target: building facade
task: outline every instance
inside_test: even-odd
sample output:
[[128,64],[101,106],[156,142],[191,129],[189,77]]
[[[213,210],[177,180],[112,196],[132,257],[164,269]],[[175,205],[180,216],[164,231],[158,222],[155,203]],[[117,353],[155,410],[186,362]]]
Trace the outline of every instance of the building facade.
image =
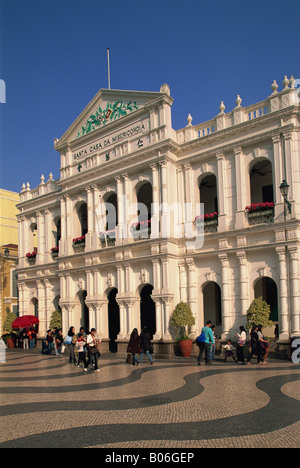
[[3,334],[3,326],[7,313],[18,313],[18,294],[17,289],[16,266],[18,258],[18,228],[17,215],[18,211],[16,206],[20,200],[19,194],[8,190],[0,189],[0,333]]
[[[287,342],[291,336],[300,335],[299,245],[300,224],[300,107],[294,80],[285,78],[282,91],[278,92],[278,85],[274,81],[271,95],[264,101],[244,108],[239,95],[234,109],[226,114],[223,102],[215,119],[194,126],[192,116],[188,115],[186,127],[176,131],[172,128],[171,107],[173,102],[168,85],[163,85],[159,92],[100,90],[62,137],[53,141],[60,156],[60,179],[54,181],[52,174],[35,189],[23,183],[19,206],[19,259],[18,276],[20,315],[38,310],[41,334],[46,333],[53,310],[59,307],[62,311],[64,333],[72,326],[95,327],[99,336],[111,351],[124,351],[132,329],[147,326],[155,341],[157,353],[172,354],[173,333],[169,325],[170,315],[179,301],[189,302],[196,322],[189,332],[195,337],[206,320],[210,319],[217,325],[217,334],[225,338],[234,335],[240,325],[245,325],[247,311],[254,297],[263,296],[271,306],[273,320],[279,323],[280,341]],[[283,198],[280,187],[287,180],[288,195]],[[34,251],[35,234],[38,249]]]

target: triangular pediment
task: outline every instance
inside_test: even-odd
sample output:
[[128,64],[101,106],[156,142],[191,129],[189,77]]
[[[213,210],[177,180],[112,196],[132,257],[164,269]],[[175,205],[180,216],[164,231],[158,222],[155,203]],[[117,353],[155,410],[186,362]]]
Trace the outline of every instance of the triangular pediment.
[[107,127],[117,121],[142,110],[146,106],[159,100],[164,96],[169,94],[167,89],[162,87],[160,92],[125,91],[121,90],[111,90],[101,89],[81,113],[79,116],[59,140],[56,140],[55,147],[57,149],[67,143],[79,141],[84,137]]

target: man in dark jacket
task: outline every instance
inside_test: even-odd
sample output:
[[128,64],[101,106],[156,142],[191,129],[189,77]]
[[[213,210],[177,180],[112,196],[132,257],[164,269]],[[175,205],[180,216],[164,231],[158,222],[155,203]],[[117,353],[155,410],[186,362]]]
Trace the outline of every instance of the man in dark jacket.
[[141,333],[140,338],[140,346],[141,350],[140,359],[140,364],[142,364],[143,360],[143,354],[145,353],[148,357],[151,365],[153,364],[153,360],[150,353],[151,343],[150,336],[146,328],[147,327],[144,327]]
[[251,337],[251,341],[250,348],[251,346],[251,351],[248,357],[247,362],[248,365],[251,365],[251,360],[254,355],[258,356],[257,357],[257,363],[261,363],[262,359],[260,347],[258,333],[258,327],[257,325],[253,325],[250,335]]

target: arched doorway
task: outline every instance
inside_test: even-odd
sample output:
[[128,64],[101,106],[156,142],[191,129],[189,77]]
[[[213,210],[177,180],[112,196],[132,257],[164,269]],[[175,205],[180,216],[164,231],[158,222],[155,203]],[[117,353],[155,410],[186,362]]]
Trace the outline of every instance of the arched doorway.
[[140,304],[140,308],[141,328],[146,327],[149,333],[151,339],[153,339],[153,335],[155,334],[156,330],[156,323],[155,304],[151,297],[154,287],[150,284],[146,284],[142,289],[140,293],[140,297],[141,299]]
[[209,319],[216,327],[216,333],[219,337],[222,333],[222,309],[221,294],[221,290],[219,286],[216,282],[210,281],[204,285],[203,290],[203,299],[204,321],[204,325]]
[[38,317],[38,299],[34,297],[35,298],[32,298],[30,305],[30,315],[35,315],[33,316]]
[[85,301],[85,300],[87,296],[87,291],[83,290],[78,293],[78,297],[80,302],[81,308],[81,313],[80,326],[84,328],[87,333],[89,330],[89,309],[86,304]]
[[116,344],[117,337],[120,332],[120,319],[119,306],[116,300],[116,298],[118,291],[115,287],[108,293],[108,321],[109,337],[110,341],[109,344],[109,348],[110,352],[115,353],[117,352],[117,342]]
[[261,297],[270,306],[271,312],[270,319],[274,322],[278,322],[278,297],[277,286],[275,282],[272,278],[268,277],[264,277],[259,279],[256,283],[254,287],[255,298]]

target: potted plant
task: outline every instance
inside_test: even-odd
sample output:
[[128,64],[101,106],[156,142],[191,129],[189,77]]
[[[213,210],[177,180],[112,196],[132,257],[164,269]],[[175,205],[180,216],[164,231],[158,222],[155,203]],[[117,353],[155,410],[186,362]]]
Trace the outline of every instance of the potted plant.
[[55,247],[51,248],[51,255],[53,259],[56,259],[58,257],[59,249],[58,247]]
[[171,326],[176,327],[179,331],[179,336],[178,340],[181,353],[183,357],[190,357],[192,351],[193,345],[193,341],[188,335],[188,327],[195,324],[195,319],[192,313],[190,306],[186,303],[180,302],[176,307],[171,317],[170,324]]
[[36,258],[37,252],[35,251],[31,252],[26,253],[26,257],[29,264],[31,264],[31,265],[36,263]]
[[83,252],[85,247],[85,235],[78,237],[73,239],[72,244],[73,244],[73,248],[75,252]]

